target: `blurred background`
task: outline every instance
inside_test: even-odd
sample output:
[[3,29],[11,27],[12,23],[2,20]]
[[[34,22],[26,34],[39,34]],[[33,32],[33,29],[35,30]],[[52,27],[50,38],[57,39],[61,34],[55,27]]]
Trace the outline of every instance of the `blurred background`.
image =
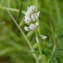
[[[20,26],[22,30],[25,35],[25,37],[29,37],[27,38],[29,39],[32,46],[35,44],[35,33],[33,32],[27,32],[23,30],[23,28],[25,24],[23,22],[23,18],[24,16],[22,12],[23,10],[26,11],[27,7],[31,5],[35,5],[37,6],[39,11],[40,11],[40,15],[39,20],[40,26],[39,24],[40,28],[40,34],[48,35],[46,36],[48,37],[45,41],[39,38],[40,40],[41,55],[42,54],[40,57],[42,58],[40,58],[38,63],[63,63],[63,0],[0,0],[0,63],[36,63],[34,57],[32,55],[33,52],[30,51],[30,48],[29,48],[25,38],[24,38],[22,33],[20,31],[16,24],[16,23]],[[35,54],[36,54],[38,58],[39,54],[37,46],[33,49],[35,50]]]

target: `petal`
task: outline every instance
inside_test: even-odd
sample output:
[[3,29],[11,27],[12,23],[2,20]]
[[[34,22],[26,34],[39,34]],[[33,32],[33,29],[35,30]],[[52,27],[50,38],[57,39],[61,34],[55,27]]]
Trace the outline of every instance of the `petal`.
[[34,24],[30,24],[29,28],[31,29],[29,30],[34,30],[38,27]]
[[29,31],[29,27],[25,26],[24,29],[25,31]]

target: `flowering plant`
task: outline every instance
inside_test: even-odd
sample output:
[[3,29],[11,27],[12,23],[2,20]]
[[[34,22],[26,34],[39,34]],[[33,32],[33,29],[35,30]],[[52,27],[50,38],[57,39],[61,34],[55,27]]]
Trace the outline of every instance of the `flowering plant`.
[[63,20],[62,16],[63,12],[61,11],[63,11],[62,7],[63,3],[62,0],[0,0],[0,63],[63,63],[63,23],[62,19]]

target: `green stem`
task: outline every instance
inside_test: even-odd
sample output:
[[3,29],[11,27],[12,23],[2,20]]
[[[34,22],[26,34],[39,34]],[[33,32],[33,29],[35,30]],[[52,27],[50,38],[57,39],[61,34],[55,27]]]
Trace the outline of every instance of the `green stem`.
[[31,50],[32,54],[34,57],[36,61],[36,63],[39,63],[39,61],[35,53],[34,54],[34,50],[31,44],[30,43],[30,42],[26,36],[25,34],[17,23],[15,19],[13,17],[9,11],[8,12],[9,16],[13,19],[12,20],[14,23],[18,28],[21,33],[26,41],[28,45]]

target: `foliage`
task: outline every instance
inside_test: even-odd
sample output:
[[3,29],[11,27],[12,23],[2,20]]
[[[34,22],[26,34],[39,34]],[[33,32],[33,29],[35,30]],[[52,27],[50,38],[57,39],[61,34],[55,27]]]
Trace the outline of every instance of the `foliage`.
[[[62,28],[63,24],[63,0],[0,0],[0,63],[6,63],[4,62],[9,63],[63,63],[63,26]],[[31,5],[36,5],[39,11],[40,11],[39,24],[40,22],[39,29],[39,34],[36,30],[36,32],[33,31],[28,32],[24,31],[23,26],[24,28],[25,23],[24,25],[23,19],[24,15],[23,15],[22,11],[27,9],[28,5],[29,6]],[[39,38],[39,36],[43,34],[47,36],[47,39],[46,40],[42,40],[40,36]],[[38,37],[37,39],[36,41],[35,39],[37,37],[34,35],[37,33]],[[37,42],[38,39],[39,43],[37,43]]]

